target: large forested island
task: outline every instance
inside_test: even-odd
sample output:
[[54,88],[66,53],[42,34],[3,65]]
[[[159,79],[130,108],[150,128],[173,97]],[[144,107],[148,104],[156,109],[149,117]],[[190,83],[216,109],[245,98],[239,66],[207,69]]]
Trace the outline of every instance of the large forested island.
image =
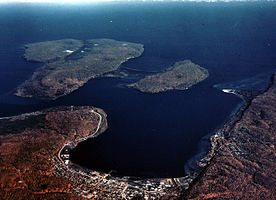
[[[0,190],[0,196],[4,199],[132,199],[138,195],[136,199],[142,199],[146,195],[156,199],[175,199],[275,199],[275,159],[276,103],[276,74],[271,81],[269,88],[264,93],[249,101],[243,106],[241,110],[210,138],[212,148],[206,157],[207,163],[200,174],[191,182],[187,177],[175,178],[164,180],[136,180],[115,178],[109,175],[73,167],[68,162],[68,156],[67,147],[76,144],[89,136],[96,136],[107,128],[106,114],[100,109],[89,107],[59,107],[11,117],[0,118],[0,175],[1,179]],[[170,183],[170,189],[163,188]]]
[[71,39],[62,39],[64,40],[49,41],[30,44],[26,45],[26,50],[24,56],[27,61],[35,61],[45,63],[32,76],[32,77],[17,88],[16,95],[23,97],[29,97],[49,99],[55,99],[59,97],[70,93],[80,87],[89,80],[103,75],[106,73],[117,70],[121,64],[129,59],[140,56],[144,50],[143,45],[134,43],[111,40],[112,39],[93,39],[84,41]]
[[205,79],[209,76],[208,70],[197,65],[193,63],[189,60],[185,60],[183,61],[177,62],[171,67],[162,72],[147,76],[135,83],[127,85],[130,87],[135,88],[143,92],[154,93],[158,93],[164,91],[176,89],[177,90],[183,90],[187,89],[192,86]]
[[[45,110],[9,117],[0,118],[0,196],[4,199],[142,199],[148,198],[157,199],[275,199],[275,180],[275,165],[276,99],[276,75],[274,75],[267,90],[258,96],[249,98],[244,106],[221,128],[210,139],[212,147],[206,156],[198,162],[201,169],[194,175],[177,178],[161,179],[133,179],[114,177],[108,174],[85,169],[70,162],[69,153],[78,143],[90,137],[95,137],[107,128],[106,114],[100,109],[86,106],[80,107],[73,106],[52,108]],[[34,61],[44,63],[29,80],[17,88],[16,96],[53,99],[67,94],[77,89],[90,79],[103,76],[111,72],[121,72],[119,68],[122,62],[141,55],[143,51],[143,45],[106,39],[98,39],[82,41],[70,39],[30,44],[26,46],[25,57],[27,61]],[[128,86],[144,92],[155,93],[174,89],[183,90],[207,78],[209,74],[207,70],[187,60],[176,63],[165,71],[147,75],[139,81]]]
[[[130,59],[138,57],[143,53],[144,49],[142,44],[118,41],[110,39],[94,39],[86,40],[65,39],[61,40],[50,41],[27,44],[24,56],[27,61],[40,62],[44,64],[34,72],[31,78],[22,83],[16,90],[15,95],[23,97],[28,97],[46,99],[55,99],[68,94],[77,89],[91,79],[99,77],[107,77],[115,73],[120,74],[121,70],[120,65]],[[210,75],[207,70],[193,63],[189,60],[185,60],[176,63],[171,67],[162,72],[147,75],[136,83],[130,84],[128,86],[139,90],[143,92],[156,93],[173,89],[184,90],[205,79]],[[128,72],[123,75],[129,76]]]

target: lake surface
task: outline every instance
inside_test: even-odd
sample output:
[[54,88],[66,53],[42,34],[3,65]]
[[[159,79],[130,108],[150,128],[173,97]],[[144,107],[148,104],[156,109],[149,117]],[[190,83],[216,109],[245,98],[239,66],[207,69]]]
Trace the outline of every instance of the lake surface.
[[[103,3],[59,5],[43,4],[0,4],[0,115],[4,116],[17,114],[60,105],[89,105],[102,108],[108,115],[108,130],[95,139],[90,139],[78,145],[71,154],[72,161],[84,166],[97,170],[108,172],[112,170],[118,174],[146,177],[177,177],[185,175],[204,154],[208,148],[206,136],[211,134],[226,121],[243,101],[236,96],[222,92],[213,85],[224,85],[238,88],[238,84],[246,84],[249,88],[256,79],[264,79],[262,86],[266,83],[267,78],[276,68],[276,3],[271,2],[237,3],[164,3]],[[125,84],[137,81],[137,76],[124,79],[99,79],[91,80],[81,88],[69,95],[54,101],[43,101],[19,98],[12,95],[16,87],[30,77],[34,70],[42,65],[38,63],[26,63],[22,57],[25,44],[35,42],[60,39],[65,38],[85,39],[100,38],[108,38],[144,44],[145,52],[141,57],[131,60],[124,64],[125,67],[146,71],[159,71],[168,67],[177,61],[188,59],[208,69],[210,73],[209,78],[185,91],[170,91],[157,94],[146,94],[124,87]]]

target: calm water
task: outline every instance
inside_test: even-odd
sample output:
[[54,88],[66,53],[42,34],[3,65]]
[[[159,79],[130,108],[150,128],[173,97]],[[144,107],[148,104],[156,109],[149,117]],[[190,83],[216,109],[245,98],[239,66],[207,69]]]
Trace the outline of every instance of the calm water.
[[[276,3],[123,3],[106,3],[98,4],[94,3],[86,5],[38,5],[17,4],[0,5],[0,115],[5,116],[60,105],[90,105],[99,107],[104,109],[108,115],[109,129],[97,138],[83,142],[72,152],[72,160],[77,163],[90,168],[106,172],[113,170],[120,174],[149,177],[175,177],[184,175],[187,162],[194,163],[194,159],[203,155],[208,145],[200,140],[205,136],[212,133],[226,120],[242,101],[238,97],[223,93],[212,86],[219,84],[236,85],[244,82],[250,86],[255,77],[265,77],[275,70],[276,56]],[[30,77],[32,73],[41,64],[35,63],[28,63],[23,60],[24,44],[29,43],[64,38],[86,39],[95,38],[109,38],[145,44],[145,52],[140,58],[128,61],[124,66],[145,71],[159,71],[180,60],[189,59],[209,70],[210,78],[186,91],[171,91],[158,94],[144,94],[132,89],[125,88],[123,84],[135,81],[135,77],[127,79],[98,79],[90,81],[83,87],[69,95],[51,102],[18,98],[11,95],[16,87],[25,80]],[[188,164],[188,168],[194,166]]]

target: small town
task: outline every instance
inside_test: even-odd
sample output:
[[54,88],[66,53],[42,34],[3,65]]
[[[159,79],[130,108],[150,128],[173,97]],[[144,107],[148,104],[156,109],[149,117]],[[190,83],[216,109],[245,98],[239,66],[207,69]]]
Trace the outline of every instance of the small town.
[[119,197],[122,199],[131,199],[134,197],[138,197],[146,199],[157,199],[162,196],[166,194],[166,190],[173,188],[176,184],[175,179],[142,179],[130,177],[114,177],[109,174],[111,173],[103,173],[84,168],[76,165],[69,160],[69,155],[70,147],[66,146],[60,154],[60,158],[54,157],[52,160],[54,164],[54,175],[64,176],[74,183],[75,183],[73,187],[76,194],[80,195],[86,199],[101,198],[106,198],[110,199]]
[[70,161],[70,150],[74,148],[79,143],[89,138],[97,137],[101,133],[101,129],[104,123],[103,120],[104,119],[101,115],[97,110],[91,110],[89,111],[99,116],[99,120],[98,125],[89,136],[76,139],[66,144],[59,150],[57,155],[52,158],[52,161],[54,165],[54,175],[63,176],[67,178],[74,183],[73,187],[76,194],[81,196],[86,199],[102,198],[106,198],[110,199],[114,198],[118,199],[118,197],[122,199],[131,199],[135,197],[146,199],[157,199],[166,194],[167,189],[171,189],[177,185],[181,184],[179,180],[171,178],[169,179],[144,179],[132,177],[115,177],[108,173],[103,173],[91,170],[92,169],[86,169],[75,164]]

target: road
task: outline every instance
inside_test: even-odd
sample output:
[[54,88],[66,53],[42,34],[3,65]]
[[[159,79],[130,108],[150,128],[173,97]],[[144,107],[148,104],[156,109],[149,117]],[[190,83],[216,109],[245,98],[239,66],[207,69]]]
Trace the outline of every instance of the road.
[[[102,121],[102,116],[97,112],[92,109],[92,110],[89,111],[99,116],[99,121],[97,127],[97,128],[94,133],[90,134],[89,135],[89,136],[81,138],[80,137],[77,141],[76,139],[76,143],[80,143],[78,142],[83,141],[90,137],[94,137],[96,136],[98,132],[101,127]],[[69,142],[63,145],[58,152],[58,155],[57,156],[60,161],[64,164],[63,160],[61,158],[61,153],[65,146],[69,145],[69,144],[73,141]],[[67,164],[66,166],[68,167]]]

